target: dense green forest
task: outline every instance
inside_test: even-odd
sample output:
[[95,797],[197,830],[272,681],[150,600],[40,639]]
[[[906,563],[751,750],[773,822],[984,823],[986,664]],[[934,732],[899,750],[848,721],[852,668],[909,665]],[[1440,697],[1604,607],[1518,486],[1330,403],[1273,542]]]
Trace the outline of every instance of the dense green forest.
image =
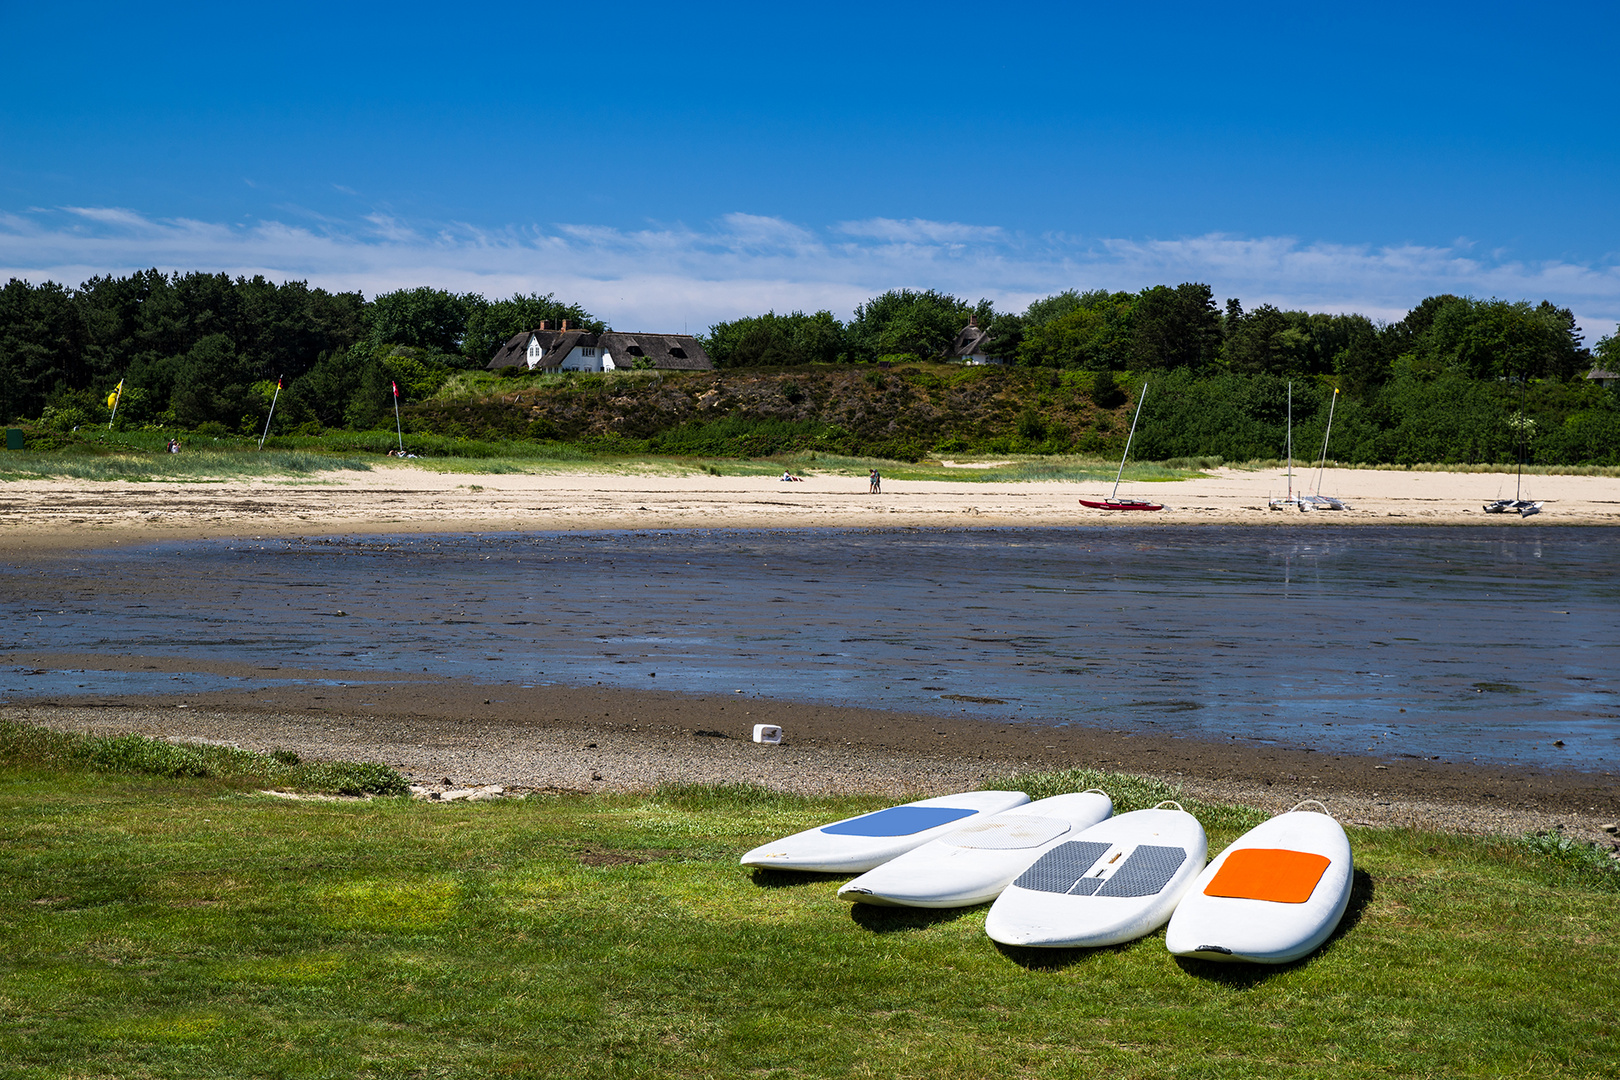
[[[1620,395],[1585,378],[1594,365],[1620,367],[1620,332],[1586,350],[1571,312],[1551,304],[1440,295],[1423,299],[1399,322],[1218,303],[1208,285],[1155,286],[1136,292],[1066,291],[1011,314],[934,291],[892,290],[861,304],[847,324],[829,312],[766,314],[715,324],[703,337],[717,373],[660,373],[656,379],[575,375],[527,378],[528,394],[481,370],[502,340],[545,319],[604,329],[583,307],[545,294],[496,300],[423,287],[373,297],[218,274],[150,272],[95,278],[76,288],[11,280],[0,292],[0,417],[44,433],[109,424],[108,394],[122,382],[116,427],[223,435],[258,434],[281,381],[272,433],[284,436],[393,426],[391,383],[399,386],[407,431],[563,441],[625,451],[748,455],[811,448],[878,451],[910,459],[932,452],[1110,453],[1122,437],[1119,420],[1144,381],[1151,385],[1136,449],[1145,457],[1275,458],[1281,454],[1291,391],[1298,449],[1321,438],[1330,402],[1334,410],[1332,459],[1356,463],[1513,462],[1522,443],[1533,463],[1620,465]],[[968,371],[935,365],[971,316],[990,333],[989,353],[1007,366]]]

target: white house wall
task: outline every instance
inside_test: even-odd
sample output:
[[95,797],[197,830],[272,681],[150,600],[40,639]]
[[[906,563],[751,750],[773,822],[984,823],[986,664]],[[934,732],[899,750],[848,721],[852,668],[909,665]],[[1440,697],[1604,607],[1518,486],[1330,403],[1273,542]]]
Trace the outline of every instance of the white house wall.
[[610,354],[605,350],[598,348],[595,356],[584,356],[583,347],[576,346],[569,352],[560,365],[560,369],[566,371],[583,371],[596,372],[617,370]]

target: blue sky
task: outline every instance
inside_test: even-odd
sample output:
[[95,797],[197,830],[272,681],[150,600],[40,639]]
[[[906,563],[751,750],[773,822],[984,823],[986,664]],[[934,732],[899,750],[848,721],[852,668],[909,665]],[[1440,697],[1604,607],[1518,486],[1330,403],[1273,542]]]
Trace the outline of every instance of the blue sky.
[[1570,305],[1594,341],[1620,321],[1620,90],[1612,56],[1620,12],[1615,4],[1118,5],[611,5],[280,4],[63,7],[0,2],[0,274],[67,282],[147,266],[257,273],[368,292],[421,283],[498,295],[539,290],[578,300],[624,329],[690,329],[760,310],[829,307],[845,317],[864,298],[890,287],[939,288],[1014,309],[1057,290],[1207,281],[1218,297],[1395,318],[1423,296],[1448,291]]

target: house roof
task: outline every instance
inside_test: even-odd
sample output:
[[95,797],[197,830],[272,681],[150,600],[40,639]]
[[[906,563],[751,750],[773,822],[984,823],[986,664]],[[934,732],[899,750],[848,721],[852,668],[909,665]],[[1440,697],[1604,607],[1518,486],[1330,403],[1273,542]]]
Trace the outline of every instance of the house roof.
[[990,336],[988,332],[977,325],[976,317],[972,317],[969,325],[960,331],[947,352],[949,358],[958,358],[974,355],[984,355],[990,342]]
[[1602,368],[1595,367],[1585,378],[1592,380],[1620,380],[1620,375]]
[[531,332],[523,331],[509,339],[499,348],[487,366],[487,371],[526,363],[525,353]]
[[695,337],[690,335],[612,332],[594,333],[579,331],[529,330],[515,335],[498,349],[486,368],[491,370],[527,364],[526,352],[531,339],[539,341],[545,355],[536,368],[555,370],[574,347],[599,347],[610,353],[618,367],[629,367],[637,359],[648,359],[656,370],[713,370],[712,361]]
[[694,336],[686,335],[606,332],[598,336],[602,347],[616,358],[623,356],[650,359],[656,369],[673,370],[712,370],[713,362]]

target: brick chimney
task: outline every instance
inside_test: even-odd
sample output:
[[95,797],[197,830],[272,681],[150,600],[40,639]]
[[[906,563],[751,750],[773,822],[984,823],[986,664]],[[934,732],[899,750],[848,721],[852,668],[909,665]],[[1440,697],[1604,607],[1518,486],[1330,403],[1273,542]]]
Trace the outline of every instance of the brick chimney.
[[561,323],[561,329],[564,333],[568,330],[568,319],[563,319]]
[[542,320],[539,325],[539,331],[544,332],[548,330],[548,320]]
[[970,314],[970,328],[976,328],[977,326],[976,314]]

